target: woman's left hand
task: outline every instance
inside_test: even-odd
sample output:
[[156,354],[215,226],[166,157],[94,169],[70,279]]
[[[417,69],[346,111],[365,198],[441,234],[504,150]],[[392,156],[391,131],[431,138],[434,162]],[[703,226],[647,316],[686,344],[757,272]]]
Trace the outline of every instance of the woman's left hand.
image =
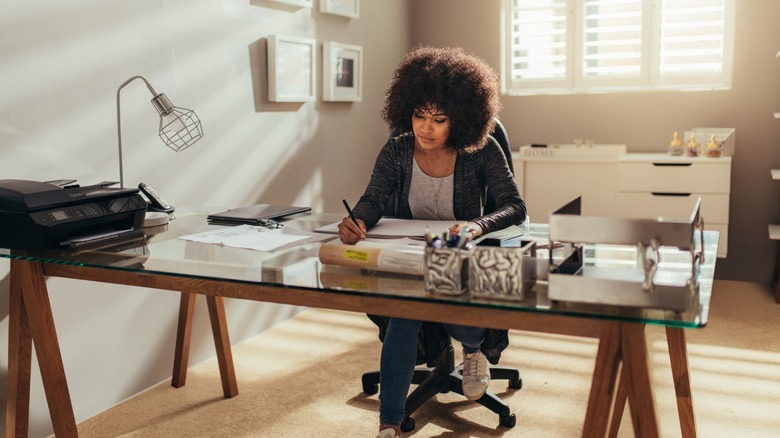
[[453,225],[449,229],[450,234],[461,234],[463,227],[465,227],[467,232],[472,239],[477,237],[481,235],[483,231],[481,227],[477,224],[473,222],[465,222],[467,223]]

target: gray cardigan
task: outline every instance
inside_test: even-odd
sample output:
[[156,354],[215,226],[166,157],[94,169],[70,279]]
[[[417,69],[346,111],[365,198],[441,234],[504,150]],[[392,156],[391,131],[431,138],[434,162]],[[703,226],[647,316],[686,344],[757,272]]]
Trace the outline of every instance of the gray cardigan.
[[[499,145],[491,137],[484,147],[472,153],[464,152],[459,154],[456,161],[454,176],[453,206],[456,219],[476,222],[487,233],[522,223],[526,216],[526,209],[504,155]],[[395,217],[411,219],[412,215],[408,200],[412,174],[414,145],[414,138],[410,133],[389,139],[378,155],[370,181],[363,195],[353,209],[355,216],[365,222],[367,228],[372,228],[387,211],[390,196],[398,196],[390,214]],[[487,204],[495,206],[492,212],[482,212]]]
[[[526,219],[526,209],[504,154],[494,139],[490,138],[486,146],[474,152],[458,154],[454,175],[453,205],[456,220],[477,222],[486,234],[522,222]],[[363,220],[369,230],[385,214],[408,219],[412,218],[408,200],[413,166],[414,137],[410,134],[389,139],[378,155],[371,179],[363,195],[353,209],[355,216]],[[449,342],[449,336],[440,323],[424,322],[418,337],[418,347],[417,364],[427,363],[430,367],[436,365]],[[492,364],[498,363],[501,353],[508,345],[508,331],[489,329],[482,347],[483,352]],[[379,337],[383,341],[389,318],[375,315],[368,316],[380,328]],[[486,204],[495,206],[494,212],[483,212]],[[396,198],[389,209],[388,202],[392,196]]]

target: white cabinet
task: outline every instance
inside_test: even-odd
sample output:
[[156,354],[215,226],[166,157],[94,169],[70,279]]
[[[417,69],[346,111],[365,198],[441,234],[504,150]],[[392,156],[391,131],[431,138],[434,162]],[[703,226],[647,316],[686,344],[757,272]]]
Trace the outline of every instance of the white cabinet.
[[704,220],[705,229],[720,231],[718,257],[727,256],[731,162],[731,157],[712,158],[698,157],[676,157],[663,154],[642,154],[632,153],[622,156],[618,163],[617,191],[616,196],[616,216],[631,218],[650,218],[661,217],[674,220],[683,220],[688,217],[697,199],[701,197],[701,215]]
[[612,216],[615,211],[615,189],[617,174],[617,164],[615,160],[608,161],[575,159],[531,158],[514,162],[518,185],[526,203],[532,222],[548,223],[549,215],[576,197],[582,196],[582,214],[592,216]]
[[588,158],[583,157],[528,156],[522,153],[514,159],[515,173],[520,191],[527,205],[530,217],[535,222],[548,222],[551,213],[578,196],[582,196],[582,214],[592,216],[607,216],[633,218],[649,218],[686,219],[693,207],[697,198],[701,198],[701,213],[705,228],[720,231],[719,257],[727,256],[731,163],[731,157],[710,158],[673,156],[661,153],[625,153],[615,157]]

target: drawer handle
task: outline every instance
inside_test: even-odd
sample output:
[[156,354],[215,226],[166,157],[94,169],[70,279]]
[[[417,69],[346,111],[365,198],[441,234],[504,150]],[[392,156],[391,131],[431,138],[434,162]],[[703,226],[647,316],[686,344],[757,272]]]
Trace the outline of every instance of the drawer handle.
[[694,163],[654,163],[656,162],[652,163],[654,166],[673,167],[687,167],[692,165]]
[[686,197],[691,196],[691,193],[684,193],[664,192],[651,192],[653,196],[665,196],[682,197]]

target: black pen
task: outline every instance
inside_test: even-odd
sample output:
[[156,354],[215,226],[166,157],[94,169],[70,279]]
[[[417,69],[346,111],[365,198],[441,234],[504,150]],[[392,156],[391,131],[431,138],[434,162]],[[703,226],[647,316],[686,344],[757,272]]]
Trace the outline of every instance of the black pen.
[[361,229],[349,205],[345,199],[342,199],[343,203],[347,211],[349,216],[353,223],[357,226],[359,231]]

